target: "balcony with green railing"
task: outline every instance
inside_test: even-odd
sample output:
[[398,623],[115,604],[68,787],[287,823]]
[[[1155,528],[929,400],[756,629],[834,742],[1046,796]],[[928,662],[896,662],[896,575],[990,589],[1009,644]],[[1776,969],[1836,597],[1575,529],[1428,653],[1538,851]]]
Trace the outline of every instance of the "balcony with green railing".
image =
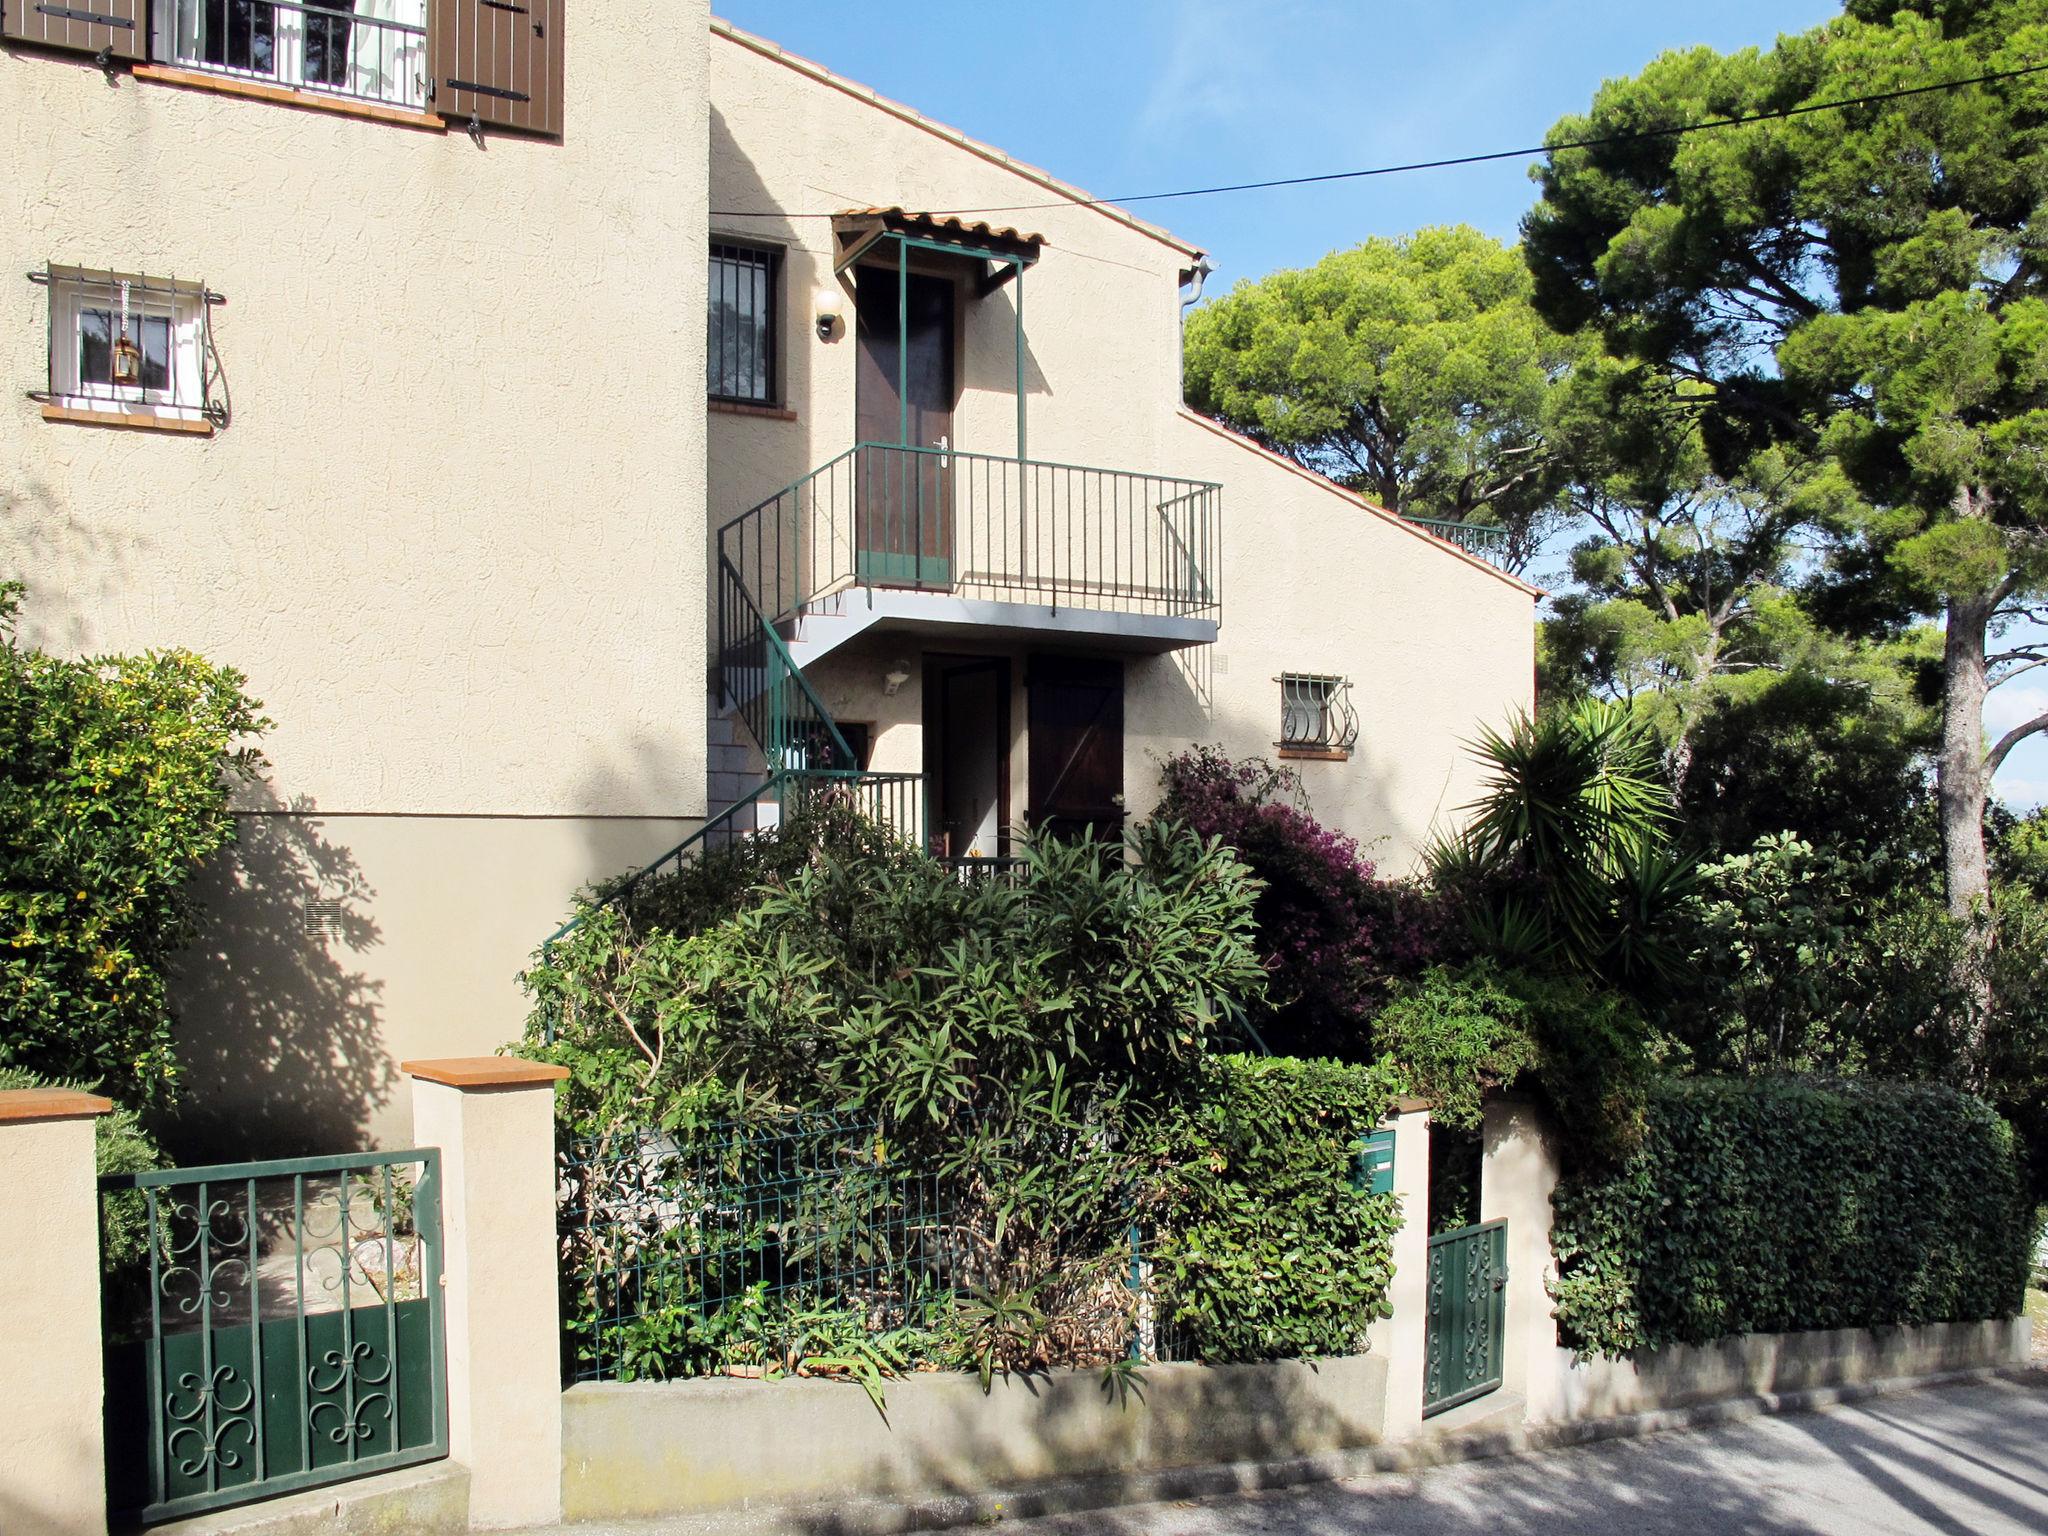
[[968,628],[1028,635],[1055,632],[1125,650],[1160,651],[1212,641],[1220,618],[1221,486],[1178,477],[895,444],[861,443],[729,521],[719,532],[718,663],[725,700],[740,707],[766,683],[754,626],[764,620],[784,637],[799,668],[870,625],[942,631]]

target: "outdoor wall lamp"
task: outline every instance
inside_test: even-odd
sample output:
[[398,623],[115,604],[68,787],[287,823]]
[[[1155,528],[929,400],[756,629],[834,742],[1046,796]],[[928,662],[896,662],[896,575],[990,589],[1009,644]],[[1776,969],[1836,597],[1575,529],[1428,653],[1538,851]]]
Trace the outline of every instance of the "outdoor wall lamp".
[[814,295],[814,304],[817,334],[820,341],[830,341],[841,323],[845,304],[844,296],[837,288],[819,288]]
[[909,663],[905,660],[899,659],[893,663],[883,678],[886,695],[894,697],[910,678]]

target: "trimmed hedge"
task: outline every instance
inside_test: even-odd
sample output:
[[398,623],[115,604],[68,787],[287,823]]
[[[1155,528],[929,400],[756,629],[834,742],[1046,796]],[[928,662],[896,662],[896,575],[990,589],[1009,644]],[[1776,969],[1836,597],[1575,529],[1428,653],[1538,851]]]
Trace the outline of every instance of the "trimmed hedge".
[[1205,1063],[1201,1083],[1185,1109],[1162,1184],[1155,1259],[1161,1268],[1161,1330],[1175,1355],[1218,1362],[1349,1354],[1362,1348],[1365,1326],[1387,1313],[1385,1294],[1392,1275],[1392,1238],[1401,1221],[1397,1198],[1360,1191],[1352,1179],[1363,1140],[1385,1116],[1402,1084],[1394,1068],[1279,1057],[1222,1056]]
[[1652,1087],[1642,1145],[1608,1176],[1567,1178],[1554,1195],[1557,1311],[1562,1339],[1584,1357],[1707,1342],[1727,1335],[1975,1320],[2014,1315],[2022,1301],[2034,1225],[2012,1129],[1983,1101],[1939,1085],[1776,1078],[1667,1080]]

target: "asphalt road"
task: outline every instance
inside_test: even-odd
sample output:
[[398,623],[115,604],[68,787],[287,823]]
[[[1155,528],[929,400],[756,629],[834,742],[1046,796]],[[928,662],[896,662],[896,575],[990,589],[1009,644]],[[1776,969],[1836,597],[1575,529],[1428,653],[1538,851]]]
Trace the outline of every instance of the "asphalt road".
[[1998,1380],[1902,1393],[1817,1413],[1777,1416],[1561,1451],[1276,1492],[1003,1523],[1008,1536],[1445,1536],[1452,1532],[1491,1536],[1718,1536],[1811,1533],[1832,1536],[2040,1536],[2048,1531],[2048,1373],[2037,1369],[2027,1381]]

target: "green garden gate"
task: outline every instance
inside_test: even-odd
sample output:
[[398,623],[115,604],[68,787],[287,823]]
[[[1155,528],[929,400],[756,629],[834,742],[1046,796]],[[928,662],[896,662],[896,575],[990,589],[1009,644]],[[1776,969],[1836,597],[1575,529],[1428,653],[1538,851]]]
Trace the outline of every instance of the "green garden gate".
[[1433,1235],[1429,1241],[1426,1364],[1423,1412],[1426,1417],[1492,1392],[1501,1386],[1507,1274],[1505,1220],[1497,1220]]
[[161,1170],[101,1177],[100,1194],[107,1334],[106,1420],[110,1506],[153,1522],[435,1459],[447,1455],[439,1151],[417,1150]]

